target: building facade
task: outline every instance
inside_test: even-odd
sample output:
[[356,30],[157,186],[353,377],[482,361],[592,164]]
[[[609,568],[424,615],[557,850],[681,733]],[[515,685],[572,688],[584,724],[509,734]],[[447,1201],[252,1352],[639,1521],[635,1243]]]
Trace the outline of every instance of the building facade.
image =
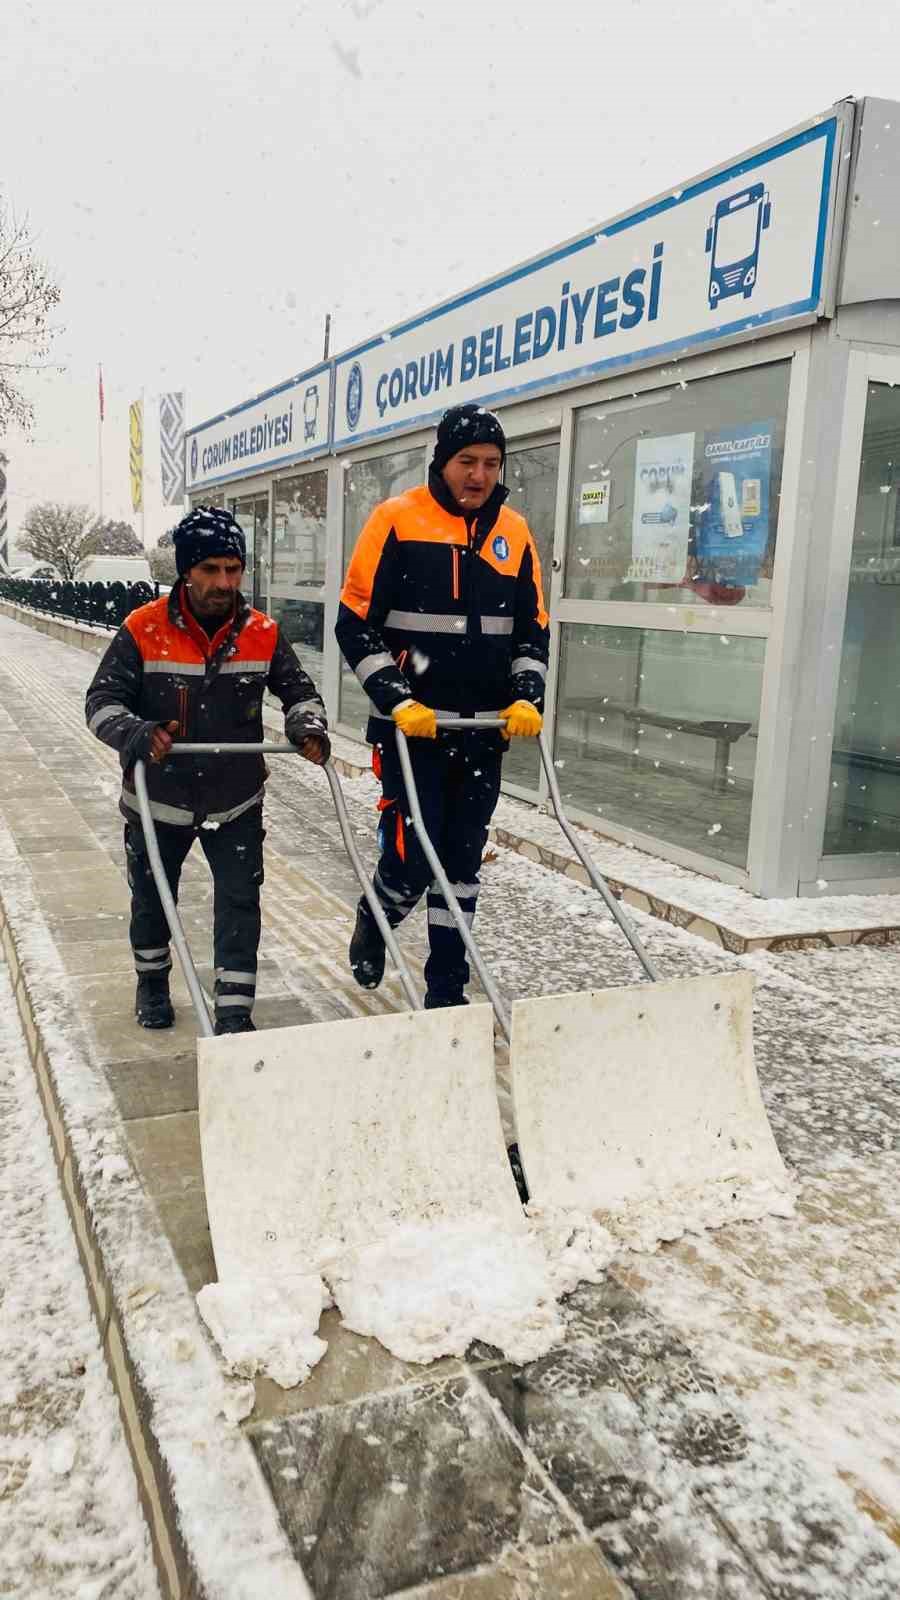
[[[424,480],[436,420],[447,405],[474,398],[499,411],[510,442],[505,481],[538,540],[553,631],[546,720],[570,813],[617,839],[770,897],[900,890],[900,221],[900,103],[850,100],[770,142],[187,431],[185,476],[192,503],[228,503],[246,531],[255,600],[276,616],[323,690],[335,726],[361,739],[366,698],[338,655],[332,629],[344,568],[366,516],[380,500]],[[505,760],[507,790],[535,802],[545,796],[536,750],[519,741]]]

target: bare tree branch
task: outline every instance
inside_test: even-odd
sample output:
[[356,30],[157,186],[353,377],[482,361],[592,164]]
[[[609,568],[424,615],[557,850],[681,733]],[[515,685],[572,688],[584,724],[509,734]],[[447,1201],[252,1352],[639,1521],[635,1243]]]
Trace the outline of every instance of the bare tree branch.
[[60,301],[60,292],[47,267],[37,256],[27,219],[18,222],[0,197],[0,362],[0,431],[15,423],[27,431],[33,423],[33,406],[10,374],[35,369],[39,361],[47,355],[52,341],[58,331],[50,322],[51,311]]

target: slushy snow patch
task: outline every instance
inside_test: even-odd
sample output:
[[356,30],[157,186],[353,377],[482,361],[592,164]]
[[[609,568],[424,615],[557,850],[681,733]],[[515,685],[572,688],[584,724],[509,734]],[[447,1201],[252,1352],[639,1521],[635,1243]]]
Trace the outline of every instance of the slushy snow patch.
[[497,1347],[512,1361],[529,1362],[546,1353],[563,1338],[564,1326],[555,1297],[555,1285],[545,1256],[536,1241],[517,1232],[514,1237],[484,1219],[400,1226],[387,1238],[348,1254],[338,1265],[326,1268],[328,1281],[346,1327],[364,1335],[375,1337],[401,1360],[426,1363],[448,1355],[462,1356],[475,1339]]
[[285,1389],[303,1382],[328,1348],[316,1332],[322,1311],[329,1302],[320,1278],[313,1274],[280,1281],[236,1281],[226,1284],[209,1284],[199,1291],[196,1298],[199,1312],[216,1341],[231,1372],[248,1380],[263,1372]]

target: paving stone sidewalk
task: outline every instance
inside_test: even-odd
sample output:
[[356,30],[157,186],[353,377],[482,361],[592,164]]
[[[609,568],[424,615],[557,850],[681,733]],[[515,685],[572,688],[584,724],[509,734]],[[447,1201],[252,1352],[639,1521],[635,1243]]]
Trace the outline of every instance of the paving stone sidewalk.
[[[191,1294],[214,1277],[199,1162],[193,1025],[180,979],[176,1029],[155,1036],[135,1028],[116,758],[84,730],[81,701],[94,661],[0,617],[0,897],[46,1057],[46,1075],[63,1125],[56,1139],[70,1165],[118,1320],[160,1500],[168,1593],[313,1595],[358,1600],[400,1594],[426,1600],[529,1600],[535,1596],[819,1600],[893,1600],[900,1591],[900,1423],[897,1404],[900,953],[896,948],[755,954],[757,1064],[776,1139],[802,1182],[798,1219],[737,1227],[625,1260],[600,1287],[582,1287],[570,1301],[566,1344],[524,1369],[483,1348],[425,1369],[400,1362],[323,1314],[328,1353],[304,1386],[290,1392],[258,1379],[251,1413],[227,1433],[230,1388],[196,1315]],[[259,1027],[379,1012],[402,1004],[395,981],[366,996],[348,978],[345,953],[357,891],[320,774],[289,758],[271,765]],[[478,932],[506,995],[636,982],[633,956],[578,885],[499,847],[486,865]],[[740,959],[639,912],[641,932],[667,976],[727,969]],[[182,879],[186,926],[209,984],[211,884],[198,851]],[[365,778],[345,786],[359,845],[372,859],[371,785]],[[425,951],[421,917],[406,939],[414,958]],[[192,1416],[187,1435],[174,1420],[179,1402]]]

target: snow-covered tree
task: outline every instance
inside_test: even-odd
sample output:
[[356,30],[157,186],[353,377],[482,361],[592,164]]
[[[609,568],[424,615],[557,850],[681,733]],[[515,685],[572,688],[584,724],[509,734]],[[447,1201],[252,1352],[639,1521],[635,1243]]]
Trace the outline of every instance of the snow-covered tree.
[[144,548],[140,539],[131,525],[123,521],[106,519],[95,523],[91,549],[91,555],[131,557],[144,555]]
[[39,366],[48,353],[53,338],[58,330],[51,326],[50,315],[60,299],[60,290],[53,281],[46,265],[37,257],[28,221],[18,222],[0,196],[0,432],[15,423],[27,431],[33,423],[33,406],[19,386],[20,375]]
[[177,577],[172,530],[168,530],[159,537],[156,547],[148,552],[148,560],[153,577],[157,582],[171,585],[175,583]]
[[96,518],[88,507],[47,502],[33,506],[26,514],[17,540],[18,548],[38,561],[52,566],[63,579],[76,580],[86,562],[95,551],[92,542],[96,529]]

